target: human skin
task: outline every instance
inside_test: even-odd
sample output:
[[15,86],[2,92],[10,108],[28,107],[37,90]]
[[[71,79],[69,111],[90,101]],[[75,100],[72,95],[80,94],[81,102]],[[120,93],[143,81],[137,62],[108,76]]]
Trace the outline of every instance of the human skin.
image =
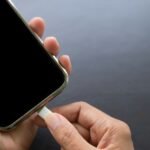
[[[16,128],[11,131],[7,132],[0,132],[0,150],[28,150],[36,134],[38,127],[34,122],[34,118],[36,117],[36,114],[33,115],[22,123]],[[43,19],[38,17],[34,18],[29,22],[29,25],[34,32],[40,37],[41,37],[45,29],[45,24]],[[59,52],[59,45],[55,37],[47,37],[44,41],[44,45],[47,51],[56,56]],[[59,59],[60,62],[67,71],[69,75],[70,71],[71,73],[71,64],[69,56],[65,55],[61,55]]]
[[134,150],[133,144],[131,136],[131,132],[128,125],[124,122],[114,118],[108,115],[96,108],[84,102],[78,102],[52,109],[54,113],[48,113],[44,118],[47,127],[58,143],[59,143],[63,150],[117,150]]
[[[49,113],[45,116],[44,120],[40,118],[35,114],[33,115],[22,123],[15,129],[11,131],[6,133],[4,132],[0,132],[0,150],[28,150],[36,134],[38,127],[47,127],[51,133],[63,150],[99,150],[134,150],[133,144],[131,136],[131,132],[127,124],[106,114],[100,110],[84,102],[78,102],[67,105],[58,107],[53,109],[53,113]],[[30,27],[35,33],[41,37],[45,29],[45,25],[43,19],[39,18],[35,18],[29,22]],[[59,45],[55,37],[49,37],[44,40],[44,45],[47,50],[54,55],[57,55],[59,52]],[[59,58],[59,60],[62,65],[67,71],[69,75],[72,69],[69,56],[64,55]]]

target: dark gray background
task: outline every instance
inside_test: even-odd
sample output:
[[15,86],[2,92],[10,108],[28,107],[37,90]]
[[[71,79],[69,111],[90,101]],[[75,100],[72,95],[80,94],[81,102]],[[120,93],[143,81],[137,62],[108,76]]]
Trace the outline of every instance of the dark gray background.
[[[46,22],[46,30],[43,38],[49,35],[56,36],[61,44],[61,54],[69,54],[72,60],[73,66],[73,71],[67,89],[53,101],[49,103],[50,107],[82,100],[89,102],[107,113],[128,123],[131,128],[134,142],[136,150],[148,150],[150,141],[150,120],[149,116],[150,112],[150,34],[150,0],[13,0],[20,11],[27,21],[36,16],[40,16],[44,18]],[[51,137],[46,129],[40,129],[31,148],[33,150],[42,150],[59,149],[59,147]]]

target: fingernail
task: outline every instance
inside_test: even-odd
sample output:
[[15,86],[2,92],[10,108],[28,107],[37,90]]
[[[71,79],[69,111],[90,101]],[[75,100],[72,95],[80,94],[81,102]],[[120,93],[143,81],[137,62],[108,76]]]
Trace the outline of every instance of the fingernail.
[[48,128],[53,131],[54,130],[56,130],[59,126],[60,128],[62,121],[61,123],[61,119],[59,115],[55,113],[50,113],[52,114],[47,115],[45,119],[44,119],[46,123]]
[[40,111],[39,109],[38,115],[42,118],[44,119],[45,118],[50,114],[53,112],[49,111],[51,110],[46,107],[43,107]]
[[39,112],[40,113],[38,113],[41,118],[43,118],[47,125],[47,127],[51,129],[51,130],[55,130],[57,128],[61,125],[61,117],[57,114],[50,111],[47,107],[43,107]]

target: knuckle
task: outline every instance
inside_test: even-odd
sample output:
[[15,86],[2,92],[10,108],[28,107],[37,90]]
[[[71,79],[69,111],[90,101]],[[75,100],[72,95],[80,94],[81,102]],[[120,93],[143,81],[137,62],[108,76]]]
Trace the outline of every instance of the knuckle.
[[119,125],[118,123],[121,133],[125,136],[130,137],[131,136],[131,132],[130,128],[128,124],[122,121],[119,121]]
[[80,110],[84,108],[88,108],[90,106],[87,102],[83,101],[77,101],[79,102],[75,102],[74,105],[78,107]]
[[88,103],[84,101],[80,101],[76,103],[81,106],[85,106],[89,104]]

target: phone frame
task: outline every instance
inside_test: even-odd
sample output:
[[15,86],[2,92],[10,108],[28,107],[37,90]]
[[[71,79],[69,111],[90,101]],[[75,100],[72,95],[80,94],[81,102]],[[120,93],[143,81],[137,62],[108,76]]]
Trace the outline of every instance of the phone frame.
[[26,119],[34,113],[35,113],[43,107],[50,101],[55,97],[60,94],[67,85],[68,83],[69,77],[68,79],[68,74],[67,72],[59,62],[57,58],[53,55],[47,51],[46,50],[43,45],[43,42],[40,37],[39,37],[31,30],[27,24],[27,23],[21,15],[15,6],[12,2],[11,0],[6,0],[6,1],[10,6],[16,14],[28,29],[29,31],[30,29],[31,34],[38,40],[36,41],[40,43],[43,48],[54,61],[54,63],[55,61],[57,66],[58,64],[58,66],[62,72],[64,76],[64,83],[56,90],[44,99],[39,103],[36,105],[22,116],[15,121],[11,124],[5,127],[0,127],[0,130],[3,131],[8,131],[14,128],[20,123]]

